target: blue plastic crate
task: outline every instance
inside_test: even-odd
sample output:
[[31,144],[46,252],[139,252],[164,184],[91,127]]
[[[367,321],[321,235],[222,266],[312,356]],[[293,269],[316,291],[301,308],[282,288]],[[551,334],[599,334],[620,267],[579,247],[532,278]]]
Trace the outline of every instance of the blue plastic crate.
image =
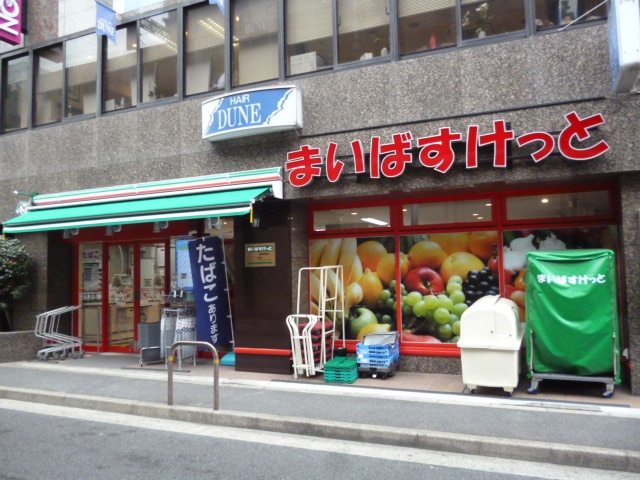
[[388,344],[368,345],[360,342],[357,346],[357,355],[382,356],[390,356],[395,352],[399,352],[399,344]]
[[382,358],[358,357],[358,364],[363,367],[374,368],[388,368],[396,362],[399,358],[399,354],[394,354]]

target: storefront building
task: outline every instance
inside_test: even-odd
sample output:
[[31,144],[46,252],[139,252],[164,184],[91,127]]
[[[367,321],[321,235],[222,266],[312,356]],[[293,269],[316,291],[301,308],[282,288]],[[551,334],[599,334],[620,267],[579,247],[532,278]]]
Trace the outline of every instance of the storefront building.
[[[366,332],[401,331],[401,370],[460,373],[457,319],[468,305],[485,294],[501,294],[524,308],[524,262],[527,251],[607,247],[616,253],[623,379],[640,395],[640,376],[631,366],[640,352],[639,254],[640,146],[637,140],[638,110],[634,66],[611,67],[610,9],[596,1],[499,0],[492,2],[385,0],[295,0],[103,2],[118,12],[112,25],[93,0],[52,2],[29,1],[26,35],[5,39],[0,50],[0,160],[4,235],[20,237],[37,260],[36,284],[28,296],[13,307],[14,329],[31,330],[37,313],[66,304],[83,305],[74,324],[94,351],[137,351],[138,324],[158,320],[167,294],[181,285],[179,251],[183,242],[209,234],[223,236],[231,287],[237,369],[290,373],[290,340],[284,318],[295,311],[300,268],[343,264],[346,309],[345,332],[351,351]],[[461,289],[447,286],[455,276],[467,279]],[[263,245],[269,253],[264,263],[253,261]],[[18,201],[28,201],[21,214],[15,212]],[[447,306],[448,320],[435,310]]]

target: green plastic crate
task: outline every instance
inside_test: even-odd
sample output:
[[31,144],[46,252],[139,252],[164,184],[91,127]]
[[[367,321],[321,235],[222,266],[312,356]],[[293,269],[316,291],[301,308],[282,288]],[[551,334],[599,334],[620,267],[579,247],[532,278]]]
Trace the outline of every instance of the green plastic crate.
[[326,383],[354,383],[358,377],[357,359],[354,357],[335,357],[335,358],[326,363],[324,373]]

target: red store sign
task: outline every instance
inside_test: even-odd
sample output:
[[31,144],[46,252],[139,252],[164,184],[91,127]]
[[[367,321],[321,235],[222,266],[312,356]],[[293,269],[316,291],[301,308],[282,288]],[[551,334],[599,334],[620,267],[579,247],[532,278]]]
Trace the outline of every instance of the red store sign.
[[[515,140],[519,147],[538,142],[542,146],[530,155],[535,163],[540,162],[553,153],[557,145],[560,154],[567,159],[577,161],[591,160],[609,151],[609,145],[603,140],[585,148],[578,148],[573,140],[584,142],[590,138],[589,129],[605,124],[603,116],[598,114],[582,119],[574,112],[564,115],[568,125],[560,133],[557,140],[548,132],[534,132],[516,136],[513,130],[508,129],[505,120],[495,120],[493,132],[481,134],[477,125],[468,126],[466,140],[466,169],[478,168],[478,147],[494,145],[493,166],[497,168],[507,167],[507,152],[508,142]],[[293,187],[303,187],[311,183],[314,177],[322,177],[322,165],[326,167],[326,177],[331,182],[337,182],[346,164],[336,158],[338,143],[329,142],[325,159],[319,149],[304,144],[300,149],[287,154],[286,170],[290,172],[289,181]],[[411,132],[394,134],[392,142],[383,144],[378,136],[370,137],[369,176],[375,179],[384,176],[392,179],[403,174],[407,166],[412,163],[413,136]],[[454,143],[462,141],[462,134],[451,131],[450,127],[442,127],[437,135],[417,138],[418,156],[420,162],[424,167],[431,168],[443,174],[448,172],[455,162]],[[361,174],[367,171],[364,148],[361,140],[353,140],[351,144],[355,174]]]

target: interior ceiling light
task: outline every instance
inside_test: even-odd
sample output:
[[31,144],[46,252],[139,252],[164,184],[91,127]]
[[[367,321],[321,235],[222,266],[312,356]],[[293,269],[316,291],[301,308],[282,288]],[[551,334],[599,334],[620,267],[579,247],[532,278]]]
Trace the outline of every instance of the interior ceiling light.
[[549,199],[547,198],[542,198],[541,201],[541,203],[548,203],[549,201]]
[[364,217],[366,218],[360,218],[361,221],[377,225],[384,226],[388,225],[388,222],[387,222],[377,219],[369,217]]

